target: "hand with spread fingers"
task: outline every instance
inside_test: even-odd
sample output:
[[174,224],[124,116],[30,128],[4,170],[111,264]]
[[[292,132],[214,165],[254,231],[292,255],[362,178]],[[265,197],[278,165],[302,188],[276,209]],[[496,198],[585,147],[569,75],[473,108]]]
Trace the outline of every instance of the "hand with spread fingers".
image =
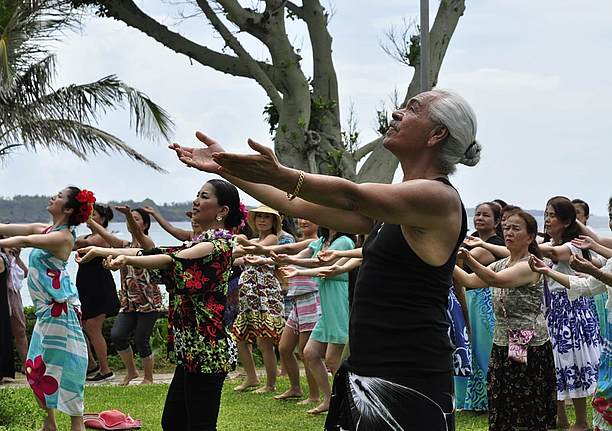
[[175,151],[180,161],[189,166],[205,172],[214,173],[218,173],[220,168],[219,164],[214,161],[212,157],[213,153],[224,153],[224,149],[214,140],[203,133],[198,131],[196,134],[196,138],[206,146],[198,148],[190,147],[184,147],[175,143],[169,145],[169,148]]
[[587,274],[592,275],[596,273],[597,269],[590,261],[578,255],[571,255],[569,262],[571,268],[578,272]]
[[326,278],[328,278],[333,277],[342,273],[343,273],[342,268],[340,265],[334,264],[334,265],[327,267],[321,268],[319,274],[318,272],[317,277]]
[[75,256],[75,261],[79,264],[86,263],[98,257],[97,248],[98,247],[92,246],[82,248],[78,249]]
[[323,262],[332,262],[339,259],[339,258],[336,253],[335,250],[323,250],[318,253],[317,256],[318,259]]
[[220,171],[243,180],[258,183],[267,183],[273,175],[270,174],[276,172],[283,167],[279,162],[272,149],[249,139],[247,144],[258,153],[249,155],[223,152],[217,152],[212,155],[212,159],[221,167]]
[[286,267],[282,267],[279,269],[283,277],[287,278],[291,278],[297,276],[298,274],[298,269],[294,267],[284,266]]
[[551,268],[541,259],[533,255],[531,255],[529,261],[529,265],[532,271],[535,272],[546,275],[549,273]]
[[276,254],[275,252],[271,252],[271,256],[275,263],[279,265],[287,265],[292,264],[294,263],[292,257],[286,254]]
[[265,257],[254,255],[247,255],[245,256],[244,257],[244,261],[250,265],[252,265],[256,266],[269,264],[271,263],[270,259]]
[[580,235],[579,238],[572,239],[571,244],[581,249],[591,249],[595,244],[595,242],[591,237],[583,235]]
[[117,211],[127,216],[131,212],[131,208],[129,206],[125,205],[118,205],[114,207]]
[[464,240],[464,244],[468,246],[473,248],[478,247],[482,247],[484,243],[480,238],[468,235]]

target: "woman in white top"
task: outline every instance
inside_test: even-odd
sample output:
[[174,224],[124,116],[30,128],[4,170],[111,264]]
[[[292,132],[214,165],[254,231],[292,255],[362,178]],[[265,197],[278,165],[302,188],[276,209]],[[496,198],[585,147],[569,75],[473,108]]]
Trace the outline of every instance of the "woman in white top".
[[[548,276],[568,289],[568,298],[572,300],[582,297],[591,297],[607,291],[608,295],[606,306],[607,316],[602,351],[600,359],[597,386],[593,399],[593,429],[598,430],[612,430],[612,299],[612,250],[598,245],[600,249],[596,252],[608,258],[606,264],[600,269],[584,258],[577,256],[570,258],[570,265],[575,271],[590,275],[587,277],[571,276],[552,270],[542,261],[536,258],[532,258],[531,263],[532,269]],[[597,243],[587,240],[585,245],[590,246]]]
[[[591,298],[579,298],[572,300],[568,299],[567,291],[562,285],[553,279],[549,284],[550,296],[550,304],[546,312],[548,328],[553,348],[557,380],[557,424],[559,428],[570,428],[565,409],[565,400],[572,399],[576,413],[576,422],[571,431],[584,431],[588,429],[586,411],[586,398],[595,392],[601,344],[597,319],[590,307]],[[569,275],[576,275],[569,265],[570,258],[577,255],[582,256],[584,252],[570,242],[579,236],[579,228],[576,222],[576,211],[570,200],[564,197],[554,197],[547,202],[544,218],[546,233],[552,238],[551,242],[539,246],[543,255],[550,259],[552,270]]]

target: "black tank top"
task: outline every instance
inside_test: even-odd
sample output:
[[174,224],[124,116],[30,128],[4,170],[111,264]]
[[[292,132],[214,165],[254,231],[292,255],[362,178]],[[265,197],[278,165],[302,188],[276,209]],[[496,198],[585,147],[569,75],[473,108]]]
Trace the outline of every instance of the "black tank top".
[[[453,349],[448,335],[449,325],[446,313],[449,289],[452,284],[452,275],[456,260],[456,252],[463,240],[467,231],[467,216],[462,202],[462,226],[456,245],[447,262],[438,267],[431,266],[419,258],[406,241],[399,225],[379,224],[372,231],[363,246],[363,259],[355,289],[349,327],[350,356],[347,361],[347,367],[354,373],[364,376],[373,376],[399,381],[406,377],[415,377],[430,373],[448,373],[453,371],[452,360]],[[446,178],[437,178],[437,180],[452,187]]]

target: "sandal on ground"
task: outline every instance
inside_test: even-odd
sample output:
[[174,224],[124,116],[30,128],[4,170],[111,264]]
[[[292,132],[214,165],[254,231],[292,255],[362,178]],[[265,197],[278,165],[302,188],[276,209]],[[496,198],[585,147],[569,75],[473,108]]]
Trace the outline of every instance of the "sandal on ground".
[[101,366],[97,365],[96,366],[90,369],[88,367],[87,372],[87,376],[93,375],[100,372],[100,367]]
[[95,376],[86,378],[86,381],[91,382],[101,382],[110,379],[114,377],[114,373],[112,371],[107,374],[102,374],[98,372]]

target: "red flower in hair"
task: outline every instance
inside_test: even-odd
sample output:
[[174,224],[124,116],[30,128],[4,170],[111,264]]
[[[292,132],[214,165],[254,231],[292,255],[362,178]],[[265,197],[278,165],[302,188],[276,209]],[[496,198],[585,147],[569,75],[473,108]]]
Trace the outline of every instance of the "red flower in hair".
[[79,215],[77,219],[78,222],[81,223],[85,222],[91,215],[93,211],[93,206],[96,201],[94,194],[90,190],[83,189],[76,195],[75,199],[81,204],[79,210]]

